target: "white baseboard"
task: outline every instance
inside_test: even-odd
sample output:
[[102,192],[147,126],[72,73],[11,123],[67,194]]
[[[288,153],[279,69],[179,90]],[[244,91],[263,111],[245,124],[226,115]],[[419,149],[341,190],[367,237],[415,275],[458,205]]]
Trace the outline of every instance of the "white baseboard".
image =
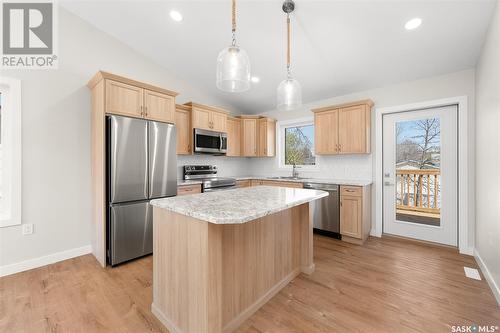
[[81,247],[59,252],[44,256],[27,260],[12,264],[0,266],[0,277],[5,276],[40,267],[76,257],[91,253],[91,245],[87,245],[82,247]]
[[464,250],[459,250],[459,253],[462,254],[473,256],[474,256],[474,248],[469,246],[463,249]]
[[474,256],[483,274],[491,289],[496,300],[500,307],[500,289],[487,267],[477,250],[476,248],[474,251]]

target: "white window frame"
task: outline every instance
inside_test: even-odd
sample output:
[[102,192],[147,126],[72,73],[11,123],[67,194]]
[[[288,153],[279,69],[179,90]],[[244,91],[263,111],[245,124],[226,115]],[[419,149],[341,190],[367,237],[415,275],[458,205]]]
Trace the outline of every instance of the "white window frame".
[[0,91],[2,95],[1,133],[2,155],[2,194],[0,200],[0,227],[3,227],[21,224],[21,172],[22,165],[21,160],[22,156],[21,133],[21,80],[4,77],[0,77]]
[[[294,127],[312,125],[314,126],[314,117],[306,117],[302,118],[294,119],[290,120],[278,121],[276,125],[277,136],[277,140],[278,168],[282,170],[292,170],[292,166],[288,165],[285,165],[285,131],[287,128]],[[319,171],[319,165],[318,156],[314,154],[315,158],[315,165],[297,165],[300,171]]]

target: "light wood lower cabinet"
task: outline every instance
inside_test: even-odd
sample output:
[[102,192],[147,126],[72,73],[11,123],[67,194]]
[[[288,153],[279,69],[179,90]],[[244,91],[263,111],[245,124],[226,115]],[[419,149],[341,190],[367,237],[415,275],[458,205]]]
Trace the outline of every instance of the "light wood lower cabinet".
[[303,184],[302,183],[292,182],[281,181],[267,180],[255,180],[255,179],[251,181],[252,186],[260,186],[258,185],[271,186],[286,187],[293,188],[303,188]]
[[240,180],[236,181],[236,184],[237,188],[251,187],[252,185],[252,181],[250,180]]
[[201,188],[201,184],[194,184],[190,185],[182,185],[178,186],[178,191],[177,195],[179,196],[200,193],[202,192]]
[[191,108],[181,105],[176,105],[175,116],[176,133],[177,143],[177,154],[186,155],[192,153],[191,142],[192,142],[191,121]]
[[315,113],[314,119],[315,127],[315,153],[321,155],[344,154],[367,154],[371,152],[371,136],[370,132],[372,101],[368,100],[320,108],[311,110]]
[[340,186],[340,198],[341,203],[340,208],[340,232],[342,236],[342,240],[345,241],[358,244],[362,244],[368,237],[371,229],[371,203],[370,186]]

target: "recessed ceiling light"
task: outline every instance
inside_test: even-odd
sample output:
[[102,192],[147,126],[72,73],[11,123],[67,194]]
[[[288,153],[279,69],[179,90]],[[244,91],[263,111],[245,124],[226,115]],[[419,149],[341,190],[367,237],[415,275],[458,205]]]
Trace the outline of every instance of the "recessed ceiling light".
[[414,18],[410,20],[405,24],[405,28],[408,30],[413,30],[419,27],[422,23],[422,19],[420,18]]
[[176,10],[172,10],[171,9],[170,14],[171,19],[177,22],[178,22],[182,21],[183,17],[181,13]]
[[260,82],[260,78],[255,76],[252,76],[251,78],[251,82],[256,83]]

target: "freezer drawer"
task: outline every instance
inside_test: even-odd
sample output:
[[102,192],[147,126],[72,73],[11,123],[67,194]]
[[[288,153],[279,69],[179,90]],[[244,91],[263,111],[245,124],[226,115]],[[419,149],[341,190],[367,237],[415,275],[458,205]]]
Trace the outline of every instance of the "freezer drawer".
[[177,163],[176,140],[176,130],[174,125],[160,122],[148,122],[149,130],[149,199],[164,197],[173,196],[177,195]]
[[147,187],[148,181],[147,139],[148,135],[147,122],[143,120],[117,116],[109,116],[107,119],[108,138],[109,198],[109,203],[115,203],[144,200],[148,198],[148,191]]
[[153,223],[152,208],[147,201],[135,203],[110,205],[110,262],[112,266],[138,257],[152,253],[153,245]]

